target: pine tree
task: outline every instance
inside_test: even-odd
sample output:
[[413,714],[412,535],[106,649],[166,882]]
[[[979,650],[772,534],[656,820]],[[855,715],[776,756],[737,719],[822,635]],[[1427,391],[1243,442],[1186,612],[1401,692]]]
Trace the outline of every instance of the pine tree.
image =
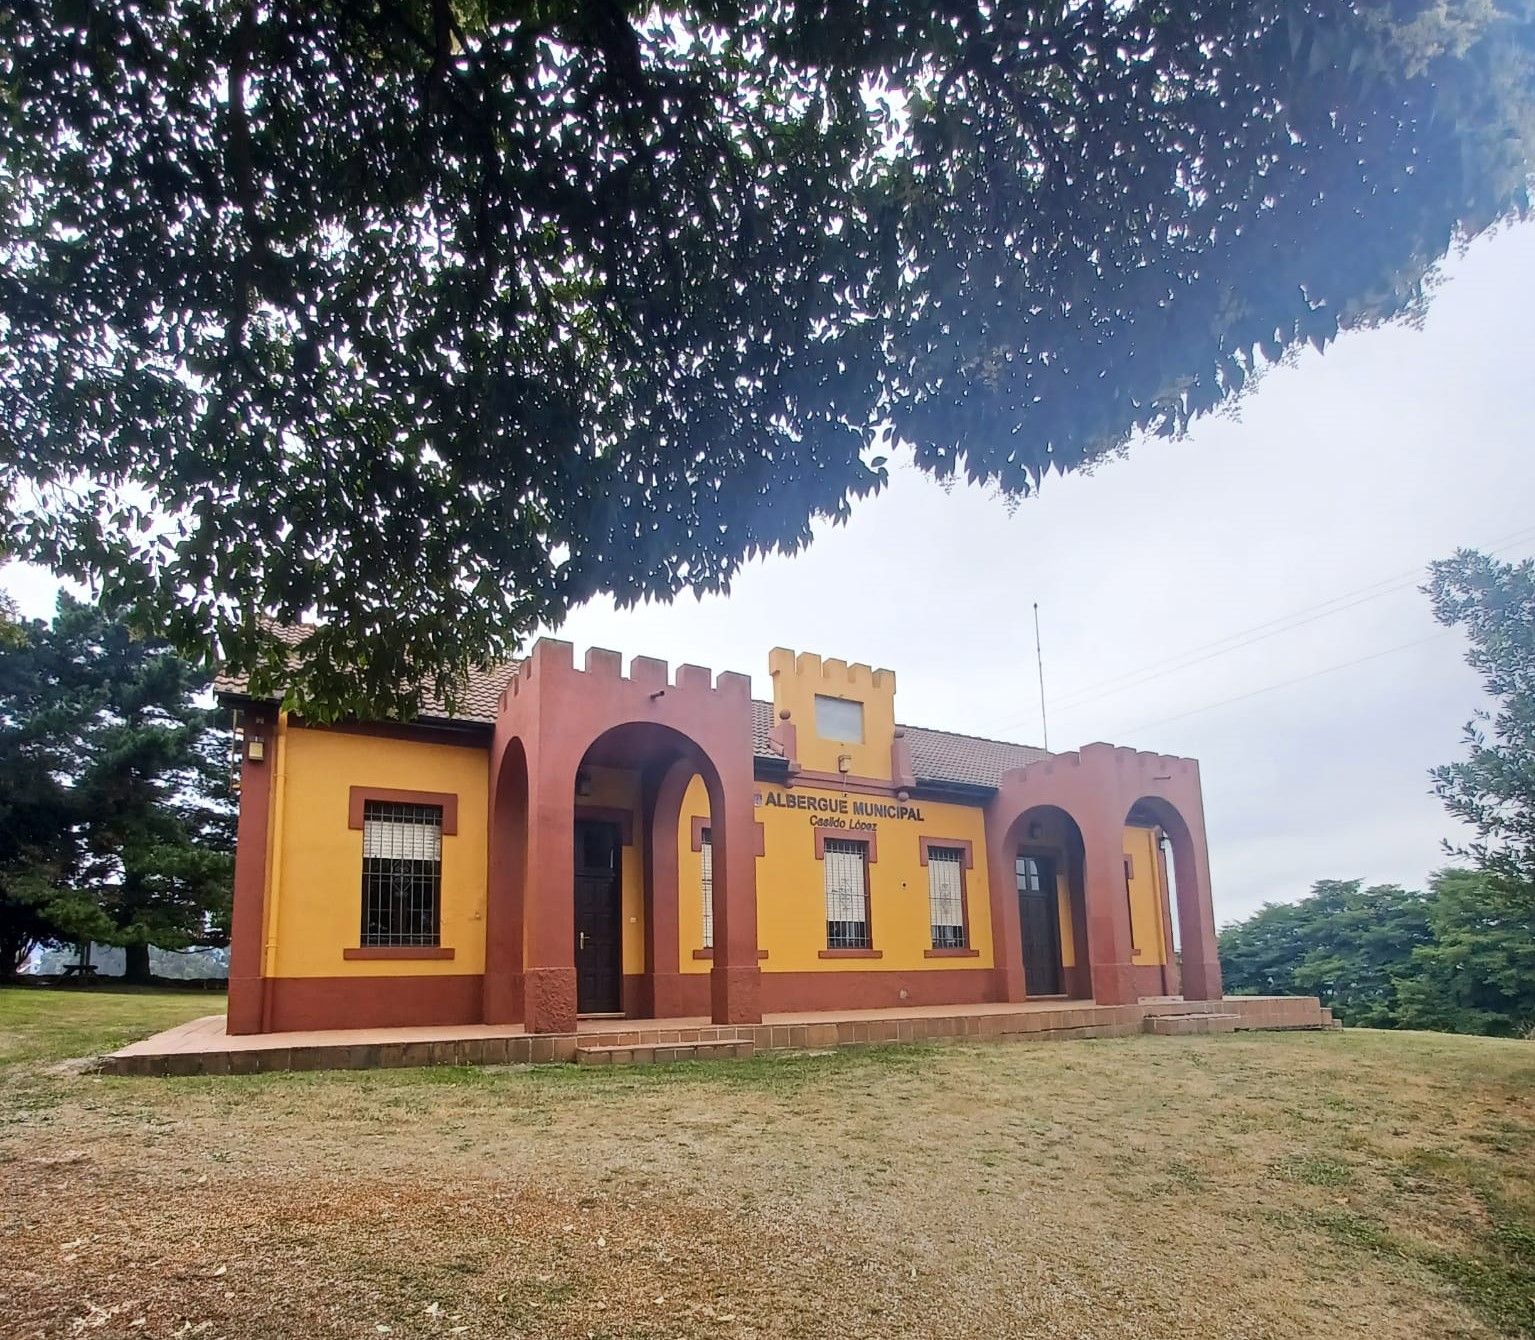
[[208,676],[156,638],[139,636],[127,621],[63,595],[53,625],[27,624],[22,644],[0,651],[6,707],[0,714],[0,768],[14,797],[36,796],[29,841],[0,852],[5,897],[14,904],[12,942],[24,940],[25,908],[34,915],[33,938],[97,941],[124,947],[129,980],[148,978],[150,945],[174,949],[226,939],[234,825],[224,741],[207,695]]

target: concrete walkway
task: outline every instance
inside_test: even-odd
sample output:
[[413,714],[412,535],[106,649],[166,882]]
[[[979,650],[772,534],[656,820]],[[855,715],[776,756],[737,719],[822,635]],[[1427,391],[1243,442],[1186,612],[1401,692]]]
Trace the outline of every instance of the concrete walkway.
[[1213,1015],[1231,1021],[1234,1028],[1320,1029],[1332,1026],[1331,1014],[1313,997],[1229,997],[1222,1001],[1184,1002],[1175,998],[1146,999],[1134,1005],[1106,1006],[1089,1001],[1059,1000],[771,1014],[755,1025],[716,1025],[707,1019],[581,1019],[575,1034],[531,1035],[520,1025],[473,1024],[228,1035],[222,1014],[203,1017],[126,1046],[103,1060],[103,1069],[116,1074],[216,1074],[298,1069],[344,1069],[441,1064],[501,1064],[575,1061],[578,1052],[607,1048],[670,1048],[669,1059],[684,1059],[675,1049],[723,1043],[751,1044],[732,1053],[947,1039],[1027,1036],[1038,1040],[1126,1035],[1143,1031],[1146,1019]]

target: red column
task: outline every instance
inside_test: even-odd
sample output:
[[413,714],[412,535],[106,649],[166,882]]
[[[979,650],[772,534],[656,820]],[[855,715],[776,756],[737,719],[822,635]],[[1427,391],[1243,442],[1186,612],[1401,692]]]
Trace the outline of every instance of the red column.
[[574,1033],[577,1015],[574,919],[574,770],[542,767],[530,787],[526,886],[524,890],[524,1025],[530,1033]]
[[712,1020],[719,1025],[761,1022],[761,973],[758,961],[754,813],[749,772],[744,780],[734,778],[728,783],[708,778],[711,809],[710,827],[713,866],[714,952],[711,985]]
[[481,1014],[485,1023],[511,1023],[523,1021],[523,902],[527,868],[529,777],[524,741],[514,738],[492,752],[491,764],[487,875],[486,946]]
[[[240,800],[233,886],[230,965],[226,1028],[231,1035],[261,1033],[265,985],[263,974],[264,936],[264,908],[268,862],[268,848],[276,764],[276,710],[267,704],[245,707],[244,744],[240,778]],[[263,757],[259,760],[250,757],[257,746]]]
[[1017,838],[1014,826],[1008,824],[1001,833],[993,833],[993,815],[987,814],[987,861],[991,914],[995,978],[997,983],[996,998],[1001,1001],[1016,1002],[1026,998],[1016,872]]
[[1220,1000],[1224,994],[1215,927],[1207,851],[1202,828],[1191,830],[1185,822],[1171,830],[1181,944],[1181,985],[1184,998],[1190,1000]]
[[1130,1004],[1139,999],[1132,956],[1132,938],[1125,875],[1122,827],[1103,821],[1086,824],[1079,821],[1085,845],[1084,870],[1084,896],[1088,939],[1087,950],[1093,999],[1100,1004]]

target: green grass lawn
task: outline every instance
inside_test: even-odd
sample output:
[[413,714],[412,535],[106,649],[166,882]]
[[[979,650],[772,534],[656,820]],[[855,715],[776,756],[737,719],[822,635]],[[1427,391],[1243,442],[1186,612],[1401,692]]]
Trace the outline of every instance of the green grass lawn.
[[0,1064],[96,1055],[114,1050],[129,1042],[198,1017],[223,1012],[226,998],[222,993],[192,989],[174,990],[95,985],[76,988],[28,987],[0,988]]
[[892,1047],[606,1072],[569,1067],[403,1070],[160,1080],[105,1078],[59,1062],[216,1009],[214,996],[0,990],[0,1334],[138,1336],[1028,1336],[1119,1337],[1535,1336],[1535,1046],[1513,1041],[1366,1032]]

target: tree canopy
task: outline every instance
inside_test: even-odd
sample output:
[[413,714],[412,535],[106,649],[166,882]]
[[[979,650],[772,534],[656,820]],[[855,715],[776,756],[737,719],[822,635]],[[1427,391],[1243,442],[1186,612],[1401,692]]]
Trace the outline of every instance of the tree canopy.
[[[1432,266],[1457,242],[1526,209],[1535,125],[1535,0],[1103,0],[631,4],[622,0],[21,0],[0,12],[0,480],[11,550],[95,583],[189,648],[218,642],[227,663],[316,714],[411,707],[595,592],[627,601],[723,587],[746,556],[805,544],[814,517],[837,517],[883,481],[889,443],[930,471],[1027,493],[1051,470],[1078,470],[1143,431],[1176,434],[1294,346],[1418,310]],[[264,616],[319,626],[296,650],[272,638]]]
[[1425,895],[1389,884],[1364,888],[1361,881],[1319,880],[1308,897],[1294,903],[1266,904],[1248,919],[1222,929],[1218,940],[1225,988],[1240,994],[1316,995],[1350,1025],[1389,1028],[1398,1022],[1398,978],[1410,964],[1415,949],[1431,940]]
[[1268,903],[1247,919],[1222,928],[1218,940],[1226,989],[1241,994],[1316,994],[1349,1025],[1385,1028],[1421,1028],[1496,1035],[1527,1035],[1535,1026],[1535,924],[1528,905],[1483,871],[1449,868],[1430,876],[1427,893],[1391,885],[1363,887],[1361,881],[1318,880],[1309,895],[1294,903]]

